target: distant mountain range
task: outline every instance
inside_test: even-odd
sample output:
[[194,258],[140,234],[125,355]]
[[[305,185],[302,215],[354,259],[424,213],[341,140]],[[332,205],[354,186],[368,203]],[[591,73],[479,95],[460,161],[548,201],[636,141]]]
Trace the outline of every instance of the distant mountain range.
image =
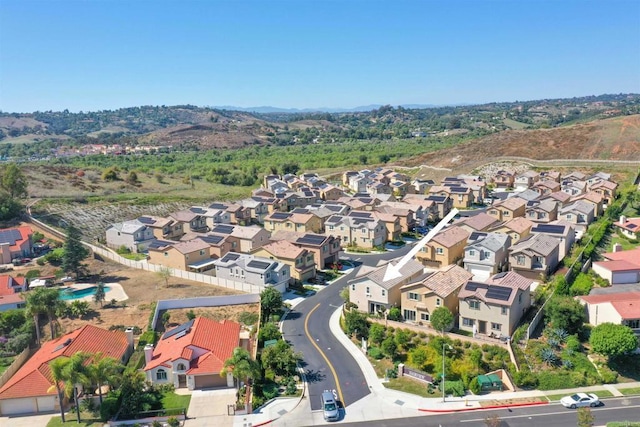
[[[315,113],[319,112],[332,113],[342,113],[365,112],[376,110],[384,105],[382,104],[372,104],[372,105],[353,107],[355,108],[338,108],[324,107],[299,109],[295,108],[282,108],[269,106],[251,107],[223,106],[212,106],[208,108],[231,111],[237,111],[259,113],[263,114],[274,113],[289,113],[293,114],[298,113]],[[395,107],[401,107],[407,109],[416,109],[435,108],[444,106],[445,105],[423,104],[403,104]],[[466,105],[468,104],[454,104],[446,106],[455,106]]]

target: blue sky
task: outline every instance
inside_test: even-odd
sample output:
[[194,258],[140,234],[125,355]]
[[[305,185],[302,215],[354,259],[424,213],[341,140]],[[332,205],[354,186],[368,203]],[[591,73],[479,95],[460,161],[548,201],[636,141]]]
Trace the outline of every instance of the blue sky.
[[456,1],[348,0],[165,1],[161,0],[0,0],[0,109],[8,113],[52,110],[89,111],[142,105],[273,106],[286,108],[351,107],[373,104],[447,104],[540,99],[631,92],[640,93],[640,0],[575,1],[571,0]]

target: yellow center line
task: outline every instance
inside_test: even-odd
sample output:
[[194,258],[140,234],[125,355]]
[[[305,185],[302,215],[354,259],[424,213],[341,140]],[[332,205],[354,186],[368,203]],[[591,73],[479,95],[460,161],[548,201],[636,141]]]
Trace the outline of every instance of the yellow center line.
[[316,343],[313,339],[309,332],[308,327],[308,323],[312,313],[321,305],[319,303],[310,311],[305,319],[304,325],[305,333],[309,340],[321,355],[322,356],[332,372],[337,389],[338,397],[340,401],[346,407],[342,393],[340,383],[336,372],[333,366],[325,354]]

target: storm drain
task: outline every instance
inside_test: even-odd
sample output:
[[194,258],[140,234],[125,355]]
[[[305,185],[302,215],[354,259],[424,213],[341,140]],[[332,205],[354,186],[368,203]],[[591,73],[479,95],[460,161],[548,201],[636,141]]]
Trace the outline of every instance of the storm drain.
[[394,403],[400,406],[404,405],[405,402],[401,400],[396,400]]

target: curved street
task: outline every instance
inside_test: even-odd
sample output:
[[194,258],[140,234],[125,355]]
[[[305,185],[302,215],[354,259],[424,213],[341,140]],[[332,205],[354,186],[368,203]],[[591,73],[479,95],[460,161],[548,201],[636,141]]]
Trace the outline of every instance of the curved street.
[[356,266],[324,289],[295,306],[283,320],[282,329],[283,335],[303,356],[302,365],[308,385],[308,396],[312,411],[321,409],[320,395],[324,391],[332,391],[345,407],[361,399],[370,393],[365,377],[350,352],[342,346],[329,330],[329,322],[331,315],[345,303],[339,293],[355,275],[360,266],[374,267],[403,256],[411,249],[411,244],[407,244],[403,248],[379,254],[342,254],[341,259],[351,261]]

